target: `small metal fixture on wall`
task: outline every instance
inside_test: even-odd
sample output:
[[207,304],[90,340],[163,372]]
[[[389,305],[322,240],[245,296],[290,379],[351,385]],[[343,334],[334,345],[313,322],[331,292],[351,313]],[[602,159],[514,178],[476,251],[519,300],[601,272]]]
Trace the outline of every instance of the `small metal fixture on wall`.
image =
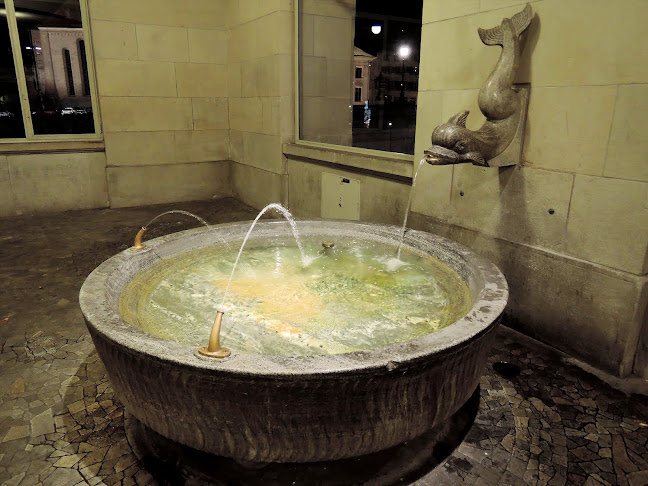
[[515,165],[521,161],[529,89],[529,85],[515,85],[514,81],[519,67],[520,45],[520,36],[528,27],[534,16],[531,6],[527,4],[525,8],[510,19],[504,18],[499,26],[489,29],[477,29],[483,43],[489,46],[496,45],[502,46],[502,52],[493,71],[480,91],[478,99],[479,107],[487,120],[476,132],[466,128],[466,118],[470,112],[464,111],[452,116],[447,123],[442,124],[435,128],[432,134],[432,146],[425,151],[426,161],[433,165],[441,165],[465,163],[488,167],[497,167]]

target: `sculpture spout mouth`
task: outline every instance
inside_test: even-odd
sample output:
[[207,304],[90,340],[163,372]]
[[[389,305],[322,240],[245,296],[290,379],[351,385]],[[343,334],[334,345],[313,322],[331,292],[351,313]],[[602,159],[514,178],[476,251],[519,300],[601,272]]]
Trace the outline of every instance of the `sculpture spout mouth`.
[[431,147],[424,151],[424,157],[427,163],[434,165],[445,165],[467,163],[471,163],[478,166],[488,166],[488,165],[484,157],[480,152],[474,151],[464,154],[458,153],[453,150],[437,145],[432,145]]
[[461,156],[457,152],[438,145],[433,145],[424,151],[424,155],[426,162],[432,165],[444,165],[455,164],[461,161]]

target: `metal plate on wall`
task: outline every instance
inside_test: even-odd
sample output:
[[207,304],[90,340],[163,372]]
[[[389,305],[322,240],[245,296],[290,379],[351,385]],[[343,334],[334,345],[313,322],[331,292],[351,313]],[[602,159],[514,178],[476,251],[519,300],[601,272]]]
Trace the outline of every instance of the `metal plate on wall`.
[[331,173],[323,172],[321,180],[321,218],[333,219],[360,220],[360,180],[350,178]]

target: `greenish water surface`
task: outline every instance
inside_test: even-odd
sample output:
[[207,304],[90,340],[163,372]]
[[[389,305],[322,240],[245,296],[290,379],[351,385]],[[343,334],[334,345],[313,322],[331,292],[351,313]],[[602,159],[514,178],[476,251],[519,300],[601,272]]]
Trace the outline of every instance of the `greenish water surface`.
[[[445,327],[465,315],[471,307],[469,290],[461,278],[449,267],[433,257],[404,249],[400,261],[394,258],[395,246],[351,238],[337,238],[331,255],[323,255],[320,240],[304,240],[305,251],[311,261],[305,266],[293,241],[286,239],[250,241],[243,252],[225,300],[221,342],[223,346],[252,353],[295,356],[299,355],[334,354],[381,347],[414,339]],[[194,346],[207,345],[212,323],[221,304],[238,248],[215,246],[184,253],[162,260],[136,276],[121,294],[120,311],[126,321],[150,334]]]

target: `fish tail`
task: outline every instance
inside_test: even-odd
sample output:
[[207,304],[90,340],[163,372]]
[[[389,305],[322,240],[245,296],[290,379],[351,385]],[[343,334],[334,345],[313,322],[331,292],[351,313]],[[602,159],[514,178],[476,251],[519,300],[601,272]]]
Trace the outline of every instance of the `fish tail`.
[[[480,38],[484,44],[489,46],[496,45],[503,46],[504,34],[502,24],[495,27],[488,29],[479,28],[478,31]],[[534,15],[530,5],[527,3],[524,9],[516,14],[510,19],[513,25],[516,35],[520,35],[529,25]]]

